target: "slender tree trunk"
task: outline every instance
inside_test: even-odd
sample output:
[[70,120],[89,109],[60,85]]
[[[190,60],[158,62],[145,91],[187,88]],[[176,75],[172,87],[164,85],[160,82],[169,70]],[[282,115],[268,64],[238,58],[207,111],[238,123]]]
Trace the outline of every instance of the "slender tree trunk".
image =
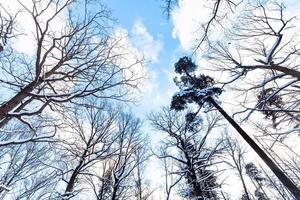
[[[114,185],[113,189],[112,196],[111,200],[117,200],[117,193],[119,185],[118,187],[118,185]],[[119,180],[116,180],[117,183]]]
[[215,108],[219,111],[238,132],[253,149],[269,167],[277,177],[283,184],[293,195],[297,200],[300,200],[300,191],[297,187],[284,173],[268,156],[255,142],[235,121],[215,102],[213,98],[209,97],[208,101],[213,104]]
[[86,155],[88,151],[86,150],[88,149],[86,149],[81,157],[81,159],[76,167],[73,172],[67,184],[67,186],[65,190],[65,194],[69,195],[69,193],[73,192],[76,181],[76,178],[77,180],[79,173],[80,175],[80,171],[84,163],[83,159]]
[[68,183],[66,188],[65,193],[69,193],[73,191],[75,184],[75,183],[78,173],[77,171],[74,171]]
[[65,193],[69,193],[73,191],[74,189],[75,183],[80,171],[81,166],[82,168],[83,161],[81,160],[75,169],[70,178],[67,184],[67,186],[65,190]]
[[246,186],[244,178],[241,171],[239,170],[241,169],[238,169],[240,178],[242,183],[245,194],[247,198],[247,200],[250,200],[250,197]]
[[138,175],[137,185],[138,189],[137,200],[142,200],[142,184],[141,177],[140,166],[137,166],[137,177]]

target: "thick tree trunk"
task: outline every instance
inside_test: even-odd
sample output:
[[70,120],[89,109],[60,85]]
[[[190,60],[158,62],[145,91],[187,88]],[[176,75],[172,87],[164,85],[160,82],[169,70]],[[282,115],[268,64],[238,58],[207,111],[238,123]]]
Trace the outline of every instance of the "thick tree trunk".
[[[19,92],[8,101],[4,104],[0,106],[0,128],[2,128],[11,118],[7,116],[7,114],[17,108],[26,98],[30,96],[29,94],[42,83],[43,83],[43,79],[36,77],[35,79],[23,88],[22,88],[20,92]],[[62,61],[52,68],[52,69],[45,73],[44,78],[44,79],[48,78],[57,70],[61,67],[62,63]]]
[[[35,82],[32,82],[25,87],[18,93],[8,101],[0,107],[0,122],[1,122],[7,118],[7,114],[19,105],[25,98],[29,96],[29,93],[33,91],[36,86],[40,84],[40,83],[33,81]],[[5,125],[4,123],[3,125]]]
[[300,191],[297,187],[285,174],[268,156],[255,142],[235,121],[215,102],[213,98],[209,97],[208,100],[228,121],[238,132],[252,148],[261,158],[268,166],[283,184],[293,195],[297,200],[300,200]]

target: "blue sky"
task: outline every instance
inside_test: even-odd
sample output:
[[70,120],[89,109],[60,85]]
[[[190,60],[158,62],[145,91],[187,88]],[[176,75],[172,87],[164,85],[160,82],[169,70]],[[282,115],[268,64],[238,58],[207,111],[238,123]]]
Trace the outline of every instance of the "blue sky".
[[[147,60],[146,69],[148,73],[149,79],[142,91],[143,96],[140,102],[138,102],[132,107],[134,114],[144,119],[147,114],[152,111],[156,111],[162,106],[168,106],[170,103],[170,98],[177,89],[172,80],[174,75],[173,70],[173,64],[182,56],[189,53],[189,49],[197,36],[197,31],[201,22],[205,22],[209,16],[209,12],[204,5],[210,1],[189,0],[181,2],[180,8],[176,8],[169,20],[163,12],[163,0],[103,0],[102,3],[112,9],[113,15],[118,21],[116,26],[127,33],[129,42],[138,50],[145,54]],[[300,5],[299,0],[288,0],[284,2],[289,6],[291,15],[298,15]],[[146,121],[145,131],[150,136],[153,143],[159,140],[162,136],[148,126]],[[30,49],[32,46],[30,40],[24,40],[19,43],[19,48],[27,48],[23,51],[30,52],[35,52]],[[161,177],[155,170],[153,179]],[[29,20],[22,18],[27,29]],[[149,168],[156,164],[150,162]]]
[[[147,67],[148,73],[150,80],[148,83],[151,91],[144,93],[142,101],[137,103],[138,107],[134,109],[141,118],[152,109],[167,104],[171,93],[170,88],[172,88],[171,73],[173,70],[173,65],[174,61],[180,53],[179,43],[178,40],[172,37],[173,25],[171,19],[167,19],[167,16],[163,14],[162,2],[154,0],[146,0],[142,1],[138,0],[125,1],[115,0],[106,0],[105,2],[113,11],[113,16],[118,19],[118,26],[119,26],[127,30],[130,38],[132,38],[131,42],[136,43],[136,26],[142,26],[153,40],[152,42],[159,46],[157,53],[156,59],[148,59],[146,67]],[[143,52],[144,54],[148,54],[150,52]]]
[[[180,45],[180,41],[172,36],[173,28],[172,18],[168,19],[166,15],[163,14],[162,1],[152,0],[132,0],[128,1],[116,0],[106,0],[104,1],[113,11],[113,16],[118,19],[118,26],[127,30],[129,38],[135,47],[142,49],[144,54],[148,54],[152,50],[144,49],[136,40],[142,40],[145,35],[152,37],[153,41],[148,41],[153,48],[160,46],[156,49],[157,57],[154,59],[149,56],[146,66],[148,72],[149,80],[147,83],[146,91],[143,90],[141,102],[137,102],[136,106],[133,106],[132,111],[136,115],[145,120],[143,130],[148,135],[153,147],[159,143],[163,136],[152,129],[145,119],[148,113],[152,111],[158,111],[161,106],[168,106],[170,102],[173,93],[176,88],[172,80],[174,74],[173,65],[176,60],[183,54],[182,49]],[[152,175],[148,177],[153,185],[161,184],[162,183],[158,180],[162,178],[160,173],[154,173],[153,169],[159,169],[159,164],[157,160],[147,165],[147,173]],[[136,33],[141,26],[144,30],[142,34]]]
[[[199,31],[199,24],[207,19],[211,10],[203,8],[204,5],[202,1],[194,0],[184,1],[180,1],[180,7],[174,9],[169,20],[163,10],[163,1],[159,0],[132,0],[128,1],[116,0],[105,0],[102,2],[112,9],[113,15],[118,21],[118,26],[127,31],[130,42],[139,50],[143,52],[148,62],[146,66],[150,80],[147,84],[147,88],[144,88],[142,101],[138,103],[138,107],[133,108],[135,113],[142,118],[151,111],[156,110],[160,107],[169,105],[170,99],[176,88],[172,80],[174,75],[173,70],[173,66],[176,61],[185,54],[189,54],[189,50],[194,43],[197,36],[197,31]],[[201,7],[201,12],[198,11]]]
[[[150,111],[157,111],[162,106],[168,106],[172,95],[176,89],[172,81],[173,73],[173,64],[182,56],[188,53],[192,43],[194,42],[197,36],[197,31],[201,23],[206,22],[210,11],[205,8],[207,1],[192,0],[186,1],[181,1],[180,8],[176,8],[169,20],[163,13],[162,0],[130,0],[125,1],[119,0],[106,0],[104,1],[113,11],[113,16],[118,19],[118,26],[127,30],[133,44],[137,41],[137,35],[142,35],[136,33],[139,27],[144,29],[141,39],[146,35],[152,38],[150,46],[155,48],[158,44],[161,47],[156,49],[157,57],[147,64],[147,69],[151,78],[149,82],[149,92],[144,93],[142,101],[138,103],[138,106],[133,109],[134,113],[143,119]],[[157,144],[163,136],[152,129],[146,122],[145,130],[150,136],[152,144]],[[299,2],[294,0],[284,1],[289,8],[290,15],[297,15],[299,10]],[[149,162],[148,169],[159,169],[157,162]],[[152,181],[161,178],[159,174],[150,171]],[[148,54],[151,50],[145,48],[143,53]],[[137,48],[143,49],[143,47],[137,45]],[[219,31],[214,30],[214,34]],[[217,35],[217,37],[222,37],[222,35]],[[229,99],[233,98],[229,96]],[[232,189],[235,190],[234,186]],[[232,191],[233,193],[237,191]]]

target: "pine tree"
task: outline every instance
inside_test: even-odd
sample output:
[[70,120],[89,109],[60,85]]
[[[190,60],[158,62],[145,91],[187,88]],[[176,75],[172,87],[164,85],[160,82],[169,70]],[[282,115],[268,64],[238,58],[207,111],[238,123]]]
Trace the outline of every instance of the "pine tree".
[[218,104],[214,99],[214,98],[222,93],[222,89],[214,86],[215,83],[212,77],[201,74],[196,76],[195,71],[197,69],[197,65],[194,64],[191,59],[187,57],[182,57],[175,65],[175,72],[181,76],[178,78],[173,79],[179,88],[180,92],[174,94],[171,104],[171,108],[178,111],[183,110],[187,107],[187,104],[195,103],[201,108],[206,106],[210,107],[214,106],[228,121],[238,132],[252,148],[263,160],[270,168],[279,179],[285,186],[296,198],[296,199],[300,199],[300,191],[297,187],[284,173],[268,155],[264,151],[261,147],[259,147],[253,139],[236,123],[234,119],[229,116]]

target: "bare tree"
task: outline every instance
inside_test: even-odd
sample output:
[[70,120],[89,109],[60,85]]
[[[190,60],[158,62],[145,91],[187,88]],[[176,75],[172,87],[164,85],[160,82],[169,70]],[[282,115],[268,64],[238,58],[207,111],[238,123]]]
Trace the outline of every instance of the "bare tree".
[[94,193],[97,199],[98,200],[102,200],[109,199],[111,195],[111,191],[112,175],[112,167],[109,162],[109,160],[107,160],[102,162],[102,175],[98,177],[98,184],[93,180],[90,181],[93,188]]
[[47,143],[39,143],[27,142],[26,144],[7,146],[9,147],[1,147],[1,155],[0,160],[1,172],[0,181],[1,185],[0,190],[0,198],[3,199],[11,198],[12,199],[35,199],[50,198],[52,191],[54,191],[55,185],[59,177],[58,176],[56,168],[59,166],[59,162],[53,162],[57,159],[51,154],[52,151],[51,144]]
[[[138,170],[145,161],[147,159],[144,154],[140,153],[144,151],[145,145],[142,140],[142,137],[139,131],[140,125],[140,121],[127,114],[121,114],[118,119],[119,119],[117,126],[116,133],[116,139],[113,145],[114,151],[115,149],[115,154],[111,156],[107,159],[104,162],[105,167],[103,171],[103,178],[99,177],[98,180],[100,180],[97,184],[93,183],[94,191],[97,199],[109,199],[113,200],[126,199],[136,199],[136,190],[139,190],[140,195],[142,191],[134,187],[141,187],[141,185],[136,185],[135,179],[134,175],[136,170]],[[143,195],[141,198],[144,199]]]
[[0,3],[0,42],[1,40],[0,47],[0,53],[4,50],[4,46],[7,44],[8,40],[14,36],[13,33],[13,29],[17,15],[19,13],[14,14],[10,13],[5,7],[5,6]]
[[[108,98],[120,100],[130,100],[129,94],[132,88],[136,88],[141,75],[137,72],[136,67],[142,62],[138,60],[123,62],[122,61],[127,55],[120,43],[120,36],[114,36],[112,31],[108,28],[111,26],[111,15],[108,9],[99,3],[90,1],[61,0],[49,0],[45,1],[33,1],[28,5],[23,4],[22,1],[17,1],[22,8],[22,11],[31,16],[31,21],[34,25],[34,32],[35,44],[32,44],[35,52],[33,57],[19,53],[13,49],[2,54],[1,61],[0,77],[1,93],[7,94],[0,104],[0,127],[4,127],[10,119],[15,118],[23,122],[30,117],[41,113],[47,107],[52,110],[56,110],[58,106],[64,103],[72,102],[76,99],[91,95],[101,98]],[[82,11],[79,15],[76,10]],[[63,23],[60,26],[57,22]]]
[[279,136],[277,140],[289,134],[296,133],[299,129],[299,80],[300,76],[299,67],[299,48],[297,35],[295,27],[295,17],[290,17],[285,11],[285,5],[267,1],[264,3],[258,2],[249,4],[244,12],[239,17],[239,21],[235,23],[235,29],[228,31],[228,37],[211,45],[211,50],[208,54],[213,66],[214,70],[224,71],[229,73],[225,80],[221,80],[225,85],[230,84],[235,91],[244,98],[239,98],[239,104],[245,108],[238,113],[247,113],[246,120],[252,114],[257,111],[263,114],[273,124],[270,126],[265,123],[261,126],[266,135],[275,134]]
[[64,193],[62,194],[63,198],[70,198],[77,195],[85,186],[81,183],[86,181],[86,176],[98,176],[97,170],[95,170],[102,161],[109,158],[116,153],[117,149],[114,151],[113,145],[117,136],[115,133],[115,123],[117,123],[119,113],[115,110],[110,108],[106,108],[104,104],[94,107],[90,107],[79,109],[76,107],[72,112],[65,115],[65,122],[67,126],[62,130],[64,134],[61,137],[61,146],[60,148],[65,159],[66,165],[65,173],[63,174],[63,181],[67,184]]
[[[236,8],[244,1],[242,0],[214,0],[209,2],[206,1],[205,4],[211,11],[209,13],[207,19],[204,24],[199,24],[199,27],[194,31],[201,29],[200,35],[201,36],[196,39],[195,43],[193,50],[193,54],[200,50],[204,47],[208,47],[210,46],[205,44],[210,44],[211,42],[210,36],[212,32],[216,27],[224,29],[223,28],[222,23],[224,23],[224,21],[228,21],[228,15],[229,15],[235,12]],[[180,6],[179,3],[184,1],[176,0],[162,0],[164,4],[163,8],[165,13],[166,13],[168,18],[170,17],[175,7]]]
[[172,195],[172,191],[178,184],[183,178],[183,175],[179,176],[173,173],[175,167],[174,166],[174,160],[168,157],[166,152],[162,150],[162,152],[160,152],[160,160],[162,160],[164,173],[164,188],[166,196],[165,199],[167,200],[171,199]]
[[134,156],[137,162],[139,163],[134,171],[134,193],[135,199],[140,200],[146,200],[151,199],[152,195],[155,190],[150,187],[147,181],[147,175],[145,175],[145,171],[146,163],[145,161],[147,161],[149,157],[148,149],[146,143],[147,145],[148,140],[143,139],[146,140],[143,142],[144,146],[137,149]]
[[80,108],[76,107],[71,113],[65,113],[64,119],[66,125],[61,131],[59,148],[61,152],[63,161],[65,162],[65,167],[61,169],[62,180],[65,184],[65,191],[59,191],[61,193],[59,198],[68,199],[75,197],[84,199],[86,194],[95,195],[97,199],[126,199],[134,195],[133,189],[134,185],[134,172],[139,165],[146,160],[142,157],[136,157],[136,153],[144,148],[141,135],[139,131],[140,127],[140,121],[131,115],[121,112],[119,108],[114,108],[106,103],[89,103],[94,106]]
[[124,199],[128,199],[132,197],[135,193],[133,189],[134,185],[132,185],[134,182],[134,172],[137,168],[140,165],[144,162],[146,158],[140,157],[135,156],[142,156],[136,153],[143,148],[144,144],[142,141],[142,138],[139,131],[140,125],[140,121],[133,119],[131,115],[122,115],[120,120],[119,127],[119,136],[117,139],[116,144],[118,151],[117,155],[112,158],[113,166],[112,174],[113,178],[112,187],[112,193],[111,200]]
[[[169,140],[165,141],[165,145],[162,147],[164,153],[160,155],[156,155],[160,158],[169,158],[175,162],[177,166],[171,173],[175,174],[180,178],[178,182],[179,183],[180,179],[185,180],[186,187],[185,185],[181,192],[181,196],[188,198],[195,198],[199,199],[212,198],[218,198],[217,192],[218,184],[216,181],[216,176],[211,167],[216,164],[213,159],[216,154],[220,153],[221,149],[220,142],[210,146],[206,143],[213,127],[216,127],[219,117],[215,116],[210,119],[208,117],[206,124],[202,123],[202,119],[196,118],[193,113],[188,113],[185,117],[180,114],[165,108],[164,108],[161,113],[153,114],[150,118],[152,124],[155,128],[168,134]],[[172,153],[170,149],[175,149],[177,153]]]
[[[225,163],[238,172],[238,176],[241,181],[243,188],[243,199],[248,200],[252,199],[251,196],[251,194],[247,186],[244,175],[244,168],[245,166],[244,159],[246,151],[246,150],[242,148],[239,144],[237,140],[232,139],[227,135],[226,139],[225,137],[226,147],[226,153],[224,157],[224,163]],[[225,157],[228,156],[231,158],[231,161],[227,161],[229,160]]]
[[[1,173],[0,194],[2,198],[12,197],[18,199],[68,199],[74,197],[80,192],[84,196],[85,189],[92,190],[90,183],[97,179],[102,180],[108,175],[104,173],[106,168],[100,168],[105,162],[114,167],[111,172],[115,177],[123,170],[119,181],[111,182],[115,184],[112,191],[116,195],[125,195],[122,184],[133,172],[140,163],[145,159],[141,157],[140,161],[135,163],[135,152],[142,148],[139,131],[140,122],[132,116],[123,113],[105,104],[96,105],[82,102],[88,97],[121,101],[132,101],[134,90],[138,89],[138,85],[143,76],[140,69],[142,65],[142,59],[135,55],[124,44],[122,36],[113,29],[113,20],[110,11],[107,7],[96,1],[57,0],[35,1],[26,2],[17,0],[13,2],[22,9],[16,14],[10,13],[9,8],[0,3],[0,91],[2,95],[0,99],[0,126],[1,138],[0,147],[3,151],[0,160],[3,173]],[[22,37],[26,39],[34,38],[31,54],[22,53],[16,49],[13,43]],[[16,28],[22,21],[18,14],[19,12],[31,19],[26,28],[32,29],[31,35],[25,34],[25,30]],[[60,191],[62,183],[66,186],[64,191]],[[58,119],[63,116],[62,120]]]

